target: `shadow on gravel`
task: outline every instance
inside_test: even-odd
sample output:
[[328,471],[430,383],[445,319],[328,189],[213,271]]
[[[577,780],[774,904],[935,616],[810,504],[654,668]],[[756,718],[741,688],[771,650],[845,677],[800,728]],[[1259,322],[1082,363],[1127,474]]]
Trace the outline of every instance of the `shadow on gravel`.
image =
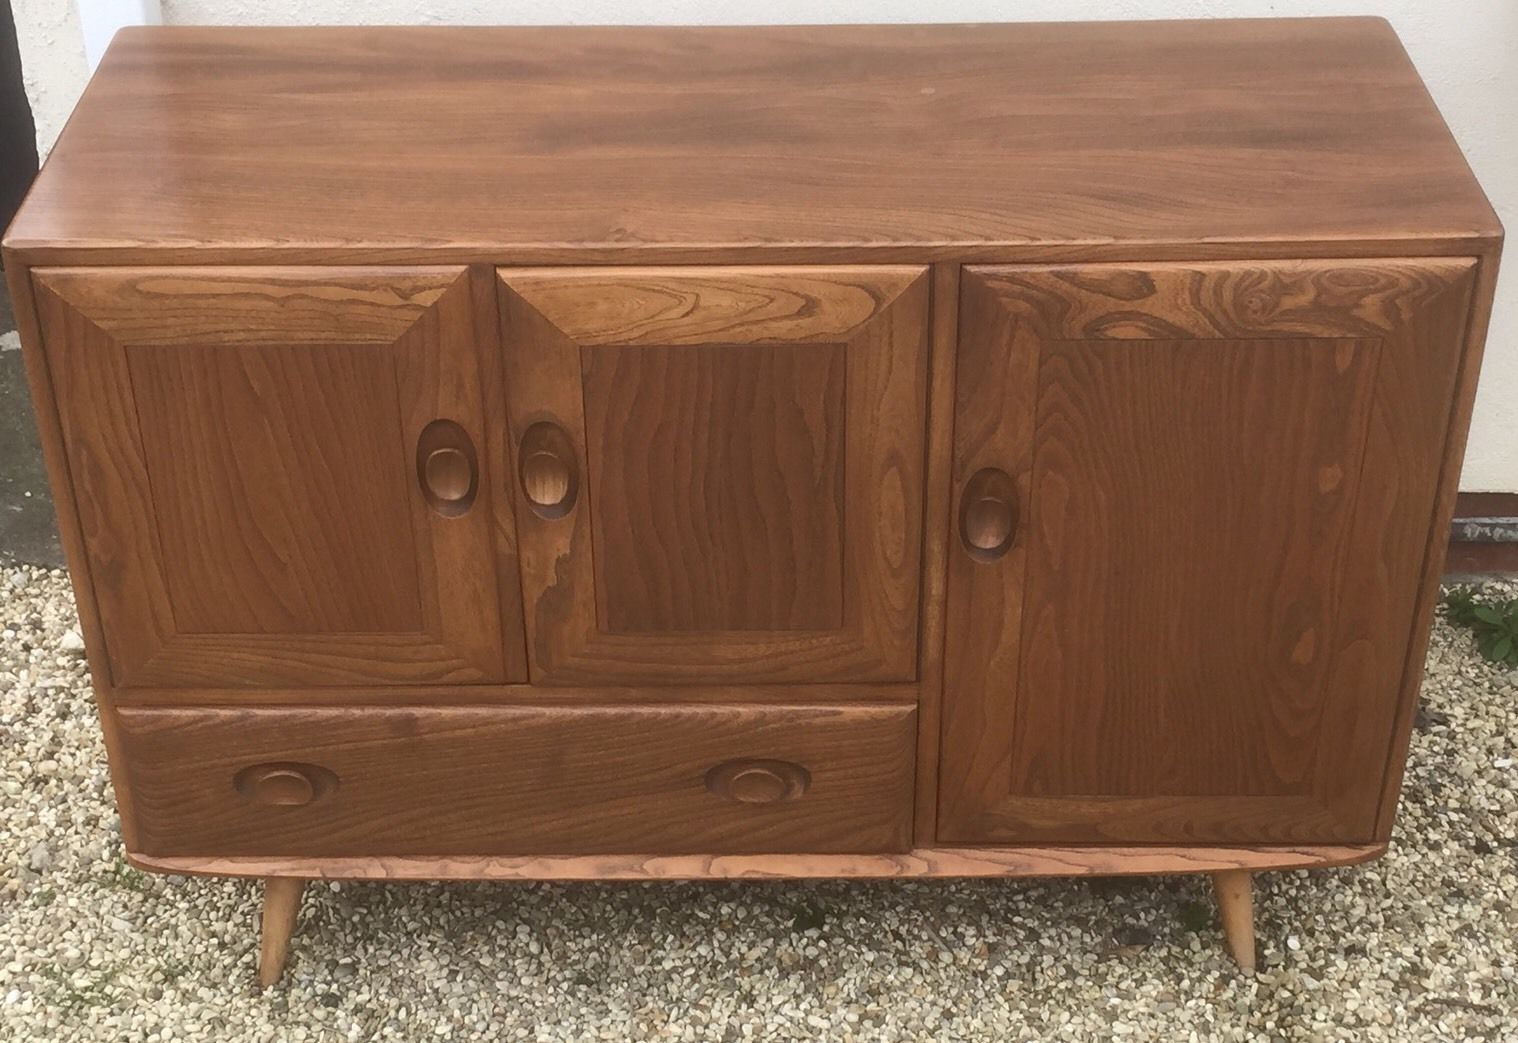
[[0,559],[51,567],[62,566],[63,559],[21,355],[13,333],[15,325],[8,295],[0,282]]

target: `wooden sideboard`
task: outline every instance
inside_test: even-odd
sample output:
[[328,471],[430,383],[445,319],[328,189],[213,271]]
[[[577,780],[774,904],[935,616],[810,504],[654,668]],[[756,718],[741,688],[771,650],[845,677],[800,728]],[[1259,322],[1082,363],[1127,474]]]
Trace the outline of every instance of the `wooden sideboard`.
[[4,242],[130,860],[142,869],[267,877],[262,980],[278,977],[306,879],[925,876],[1212,872],[1232,953],[1252,965],[1251,873],[1370,859],[1390,835],[1501,246],[1501,228],[1395,36],[1380,19],[1062,25],[657,29],[141,29],[118,35]]

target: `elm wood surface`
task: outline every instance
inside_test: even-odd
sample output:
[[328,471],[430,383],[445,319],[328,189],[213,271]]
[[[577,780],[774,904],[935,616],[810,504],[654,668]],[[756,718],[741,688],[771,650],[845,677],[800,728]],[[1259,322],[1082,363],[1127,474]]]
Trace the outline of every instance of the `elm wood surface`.
[[955,264],[935,265],[932,273],[930,382],[927,433],[927,469],[923,542],[922,617],[919,659],[917,778],[914,837],[921,848],[936,844],[941,719],[940,711],[943,676],[945,583],[950,540],[951,468],[945,464],[952,456],[959,313],[960,266]]
[[1377,837],[1389,838],[1397,808],[1417,706],[1416,692],[1427,653],[1439,591],[1439,581],[1447,539],[1458,496],[1458,485],[1495,292],[1501,249],[1484,256],[1477,267],[1470,316],[1464,333],[1462,354],[1449,426],[1444,442],[1436,503],[1426,540],[1419,585],[1420,595],[1406,652],[1403,698],[1399,701],[1391,754],[1385,768],[1382,797],[1377,820]]
[[1150,251],[1158,244],[1284,244],[1373,241],[1394,252],[1410,241],[1497,238],[1500,226],[1394,33],[1381,18],[1004,25],[646,28],[127,28],[115,39],[5,241],[32,263],[63,259],[256,260],[430,257],[500,263],[759,260],[756,250],[812,261],[858,260],[861,251],[894,250],[901,259],[999,259],[1007,249],[1059,245]]
[[955,458],[955,488],[986,467],[1006,471],[1021,518],[1012,548],[993,561],[960,545],[950,559],[939,840],[958,842],[1368,842],[1374,838],[1398,706],[1412,700],[1418,678],[1405,662],[1424,563],[1476,265],[1469,258],[971,269],[964,273]]
[[[1326,820],[1320,792],[1359,809],[1378,790],[1374,838],[1388,837],[1492,292],[1502,231],[1389,29],[1376,20],[1303,22],[713,30],[176,30],[127,33],[112,51],[11,234],[5,252],[119,797],[128,850],[148,859],[117,705],[161,705],[194,717],[222,702],[271,703],[263,712],[382,715],[413,697],[428,714],[500,713],[504,701],[541,716],[593,702],[614,712],[681,712],[724,700],[791,714],[785,703],[869,701],[869,685],[776,685],[736,670],[720,684],[664,684],[668,663],[644,662],[647,678],[536,686],[387,677],[243,676],[231,660],[134,688],[113,679],[100,607],[121,596],[121,573],[94,563],[82,520],[94,475],[64,452],[67,373],[44,350],[30,265],[95,264],[114,269],[228,263],[398,266],[404,276],[464,263],[476,356],[462,385],[482,388],[483,429],[424,426],[397,462],[406,487],[432,517],[487,520],[484,553],[469,556],[464,582],[494,582],[501,679],[526,680],[515,514],[589,516],[591,576],[624,575],[637,560],[626,547],[651,531],[689,554],[694,530],[653,515],[691,490],[640,502],[644,517],[598,518],[580,495],[639,504],[637,488],[578,455],[590,441],[615,458],[617,431],[591,415],[575,441],[560,427],[508,427],[501,401],[515,380],[498,345],[496,266],[711,263],[809,281],[792,263],[838,271],[945,262],[921,278],[919,387],[917,519],[908,672],[878,695],[909,716],[917,680],[916,849],[891,854],[627,855],[239,858],[217,851],[155,861],[158,868],[284,876],[330,872],[459,876],[1161,872],[1264,868],[1374,857],[1385,843],[1343,844],[1364,817],[1337,815],[1323,833],[1339,846],[1257,846],[1299,811],[1310,829]],[[1176,379],[1240,381],[1327,408],[1290,446],[1362,451],[1363,465],[1336,478],[1355,506],[1312,513],[1326,539],[1364,536],[1380,513],[1398,560],[1355,593],[1330,563],[1319,588],[1373,607],[1335,632],[1376,631],[1330,674],[1319,642],[1305,667],[1269,653],[1179,660],[1193,672],[1233,670],[1288,711],[1251,738],[1269,751],[1312,716],[1279,686],[1293,671],[1324,679],[1318,696],[1364,677],[1368,727],[1389,720],[1383,754],[1322,766],[1313,793],[1286,792],[1304,757],[1203,757],[1224,787],[1263,788],[1246,847],[1195,844],[1215,826],[1215,791],[1128,798],[1145,845],[1072,847],[1026,836],[994,850],[995,815],[975,847],[946,851],[954,822],[937,825],[940,752],[953,780],[978,741],[1006,752],[1007,732],[954,731],[954,700],[999,697],[949,650],[998,639],[986,622],[1008,595],[989,584],[969,611],[957,604],[964,531],[978,531],[983,569],[1016,562],[1026,585],[1071,571],[1057,532],[1041,532],[1043,560],[1019,549],[1025,524],[1056,515],[1046,485],[1094,480],[1145,504],[1159,499],[1114,462],[1131,448],[1065,419],[1063,403],[1117,390],[1132,368],[1135,387],[1176,407]],[[1056,447],[1031,502],[1005,495],[1019,471],[997,462],[964,512],[964,470],[951,475],[956,382],[981,378],[976,338],[1008,336],[1005,313],[976,305],[960,263],[1062,263],[1088,273],[1100,260],[1152,275],[1167,261],[1252,277],[1271,260],[1418,269],[1443,255],[1475,271],[1468,323],[1453,300],[1421,312],[1412,296],[1387,305],[1438,349],[1403,372],[1388,328],[1146,330],[1169,358],[1113,361],[1107,329],[1051,349],[1048,395],[1036,383],[1013,405],[1062,407],[1035,444]],[[825,334],[854,307],[836,293],[809,343],[718,338],[741,292],[694,319],[655,307],[610,312],[570,301],[606,273],[582,272],[541,291],[585,353],[606,353],[555,393],[605,405],[709,385],[733,398],[757,372],[773,416],[789,407],[801,422],[774,425],[755,443],[821,493],[853,468],[850,444],[836,457],[836,350]],[[828,553],[791,553],[770,524],[712,556],[791,558],[794,576],[703,575],[686,588],[715,617],[811,627],[850,612],[850,588],[835,601]],[[342,792],[289,743],[231,775],[231,794],[264,813],[309,815]],[[814,778],[776,756],[739,750],[684,783],[772,801],[770,810],[805,807]],[[702,613],[656,575],[573,606],[600,630],[650,620],[676,636]],[[261,626],[391,619],[400,602],[346,601],[296,580],[306,598],[259,606]],[[848,559],[856,540],[817,496],[786,512],[767,501],[758,512]],[[1133,638],[1085,612],[1107,605],[1079,583],[1042,600],[1103,652]],[[239,604],[190,587],[197,561],[163,562],[165,596],[221,623]],[[1264,422],[1244,408],[1230,438],[1197,438],[1185,453],[1223,463],[1263,439]],[[730,443],[707,443],[696,476],[731,493]],[[1091,668],[1035,647],[1051,687],[1084,683]],[[1100,720],[1074,751],[1075,776],[1105,772]],[[1109,811],[1055,793],[1048,809],[1086,831]],[[204,386],[248,366],[214,358],[173,359]],[[1131,565],[1131,549],[1101,544],[1102,509],[1070,536]],[[1138,791],[1175,773],[1119,759],[1120,781]],[[1321,507],[1320,470],[1278,485]],[[351,383],[349,409],[376,415],[368,372]],[[1384,404],[1421,381],[1424,395],[1404,421]],[[359,571],[354,589],[382,593],[409,580]],[[1214,553],[1226,541],[1181,511],[1198,546]],[[317,567],[342,579],[354,573],[341,546]],[[939,736],[940,687],[950,672],[951,728]],[[1153,589],[1196,584],[1200,569],[1188,564]],[[1322,548],[1314,538],[1291,565],[1300,581]],[[1180,426],[1225,415],[1205,396]],[[1154,605],[1134,597],[1136,628],[1156,628]],[[1420,524],[1402,511],[1422,490],[1433,499]],[[335,340],[314,346],[310,363],[331,366]],[[148,378],[143,399],[169,397],[170,381]],[[371,458],[380,439],[331,445]],[[1131,422],[1157,405],[1140,399],[1117,411]],[[1402,642],[1385,639],[1399,610],[1410,618]],[[1217,303],[1176,299],[1160,318]],[[279,344],[234,345],[259,363]],[[1440,388],[1453,388],[1447,422],[1435,416]],[[1047,696],[1035,723],[1063,727]],[[1329,739],[1361,726],[1320,718]],[[1239,694],[1218,717],[1239,731]],[[1410,459],[1409,487],[1383,482]],[[1343,352],[1349,377],[1322,369]],[[1225,470],[1213,490],[1238,497]],[[1377,367],[1367,407],[1365,357]]]
[[[636,850],[657,852],[906,851],[911,845],[915,713],[910,706],[733,706],[622,708],[120,709],[116,713],[130,768],[139,850],[149,856],[217,855],[322,857],[392,855],[588,854]],[[251,766],[283,767],[292,763],[330,772],[335,780],[325,793],[301,804],[268,803],[238,789],[237,776]],[[708,787],[708,774],[733,762],[779,762],[782,775],[806,777],[786,799],[748,801],[751,791]]]
[[547,510],[525,485],[516,515],[531,676],[538,684],[907,681],[916,679],[926,403],[929,282],[925,268],[863,267],[505,269],[500,272],[506,391],[519,443],[547,427],[559,433],[554,465],[579,489],[566,511]]
[[482,382],[482,357],[494,351],[495,316],[479,310],[466,268],[354,268],[311,269],[49,269],[32,272],[69,465],[78,476],[77,503],[86,555],[95,573],[111,679],[121,686],[471,682],[524,680],[517,602],[497,590],[491,512],[437,510],[411,463],[427,428],[443,419],[473,460],[475,486],[492,484],[483,449],[500,414],[499,391]]
[[865,702],[915,704],[920,700],[918,684],[688,685],[625,687],[582,687],[562,685],[467,685],[289,688],[120,688],[108,691],[111,706],[250,706],[254,705],[357,706],[413,705],[442,707],[464,705],[550,706],[584,704],[623,706],[669,704],[762,703],[816,705]]
[[1100,847],[917,848],[897,854],[857,854],[659,855],[649,854],[495,857],[353,857],[349,858],[163,857],[127,850],[128,862],[145,871],[232,876],[293,876],[314,879],[389,880],[487,879],[502,880],[644,880],[868,878],[1104,876],[1201,873],[1244,868],[1257,871],[1354,865],[1383,855],[1386,843],[1368,845],[1247,847],[1166,846]]

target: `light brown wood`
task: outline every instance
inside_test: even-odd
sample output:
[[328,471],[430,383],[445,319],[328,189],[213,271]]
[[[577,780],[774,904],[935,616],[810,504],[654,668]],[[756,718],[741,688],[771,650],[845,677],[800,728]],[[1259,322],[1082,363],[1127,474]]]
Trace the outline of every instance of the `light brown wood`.
[[1289,253],[1318,252],[1346,241],[1378,242],[1383,256],[1425,239],[1497,237],[1498,223],[1394,33],[1382,18],[1066,24],[657,28],[128,28],[112,46],[5,241],[28,258],[100,263],[104,250],[169,261],[351,256],[517,263],[856,263],[865,251],[896,250],[898,260],[973,259],[1049,244],[1154,255],[1152,244],[1278,243]]
[[146,871],[237,876],[292,875],[315,879],[398,880],[465,879],[636,880],[871,878],[933,878],[1096,876],[1210,873],[1223,869],[1273,870],[1352,865],[1381,856],[1387,846],[1379,845],[1234,848],[1145,846],[1131,847],[918,848],[897,854],[647,855],[414,858],[403,857],[305,858],[161,857],[128,850],[128,861]]
[[1475,266],[1471,259],[972,269],[965,274],[954,478],[963,503],[972,476],[990,467],[1010,474],[1020,519],[1012,547],[992,558],[962,544],[951,551],[940,841],[962,842],[1343,842],[1372,840],[1412,622]]
[[258,979],[261,987],[267,988],[275,984],[282,975],[288,955],[292,935],[297,922],[305,880],[291,877],[270,877],[265,880],[262,913],[260,954],[258,965]]
[[[98,698],[108,705],[111,680],[100,624],[100,611],[85,552],[79,513],[55,398],[51,369],[43,350],[30,270],[23,264],[11,260],[5,266],[5,277],[22,343],[24,365],[55,510],[81,630],[86,637],[85,650],[91,681]],[[126,760],[114,722],[107,714],[101,714],[101,728],[108,761],[108,769],[119,812],[123,842],[129,845],[136,843],[135,825],[131,819],[132,797],[126,777]]]
[[489,314],[477,314],[465,269],[52,269],[36,272],[42,339],[54,373],[66,451],[82,478],[77,497],[86,556],[110,581],[97,588],[112,679],[117,685],[410,683],[525,680],[505,641],[494,570],[476,565],[491,558],[492,521],[484,510],[451,517],[434,510],[418,487],[411,462],[427,425],[450,418],[471,446],[484,438],[486,411],[478,361],[493,345]]
[[546,510],[525,485],[517,517],[530,660],[535,684],[910,681],[916,677],[926,396],[928,280],[921,267],[505,270],[500,273],[507,390],[522,456],[542,456],[543,430],[557,432],[551,456],[579,489],[567,511]]
[[1253,909],[1253,873],[1247,869],[1233,869],[1213,872],[1212,881],[1219,908],[1220,917],[1229,952],[1242,970],[1253,972],[1256,966],[1256,950]]
[[[773,705],[509,708],[123,709],[116,711],[126,752],[142,853],[160,856],[222,855],[275,856],[588,854],[624,852],[897,852],[910,848],[915,718],[910,706],[831,706]],[[708,788],[708,774],[735,761],[783,762],[796,766],[790,799],[755,804]],[[235,781],[248,766],[291,765],[331,776],[311,801],[298,805],[272,805]]]

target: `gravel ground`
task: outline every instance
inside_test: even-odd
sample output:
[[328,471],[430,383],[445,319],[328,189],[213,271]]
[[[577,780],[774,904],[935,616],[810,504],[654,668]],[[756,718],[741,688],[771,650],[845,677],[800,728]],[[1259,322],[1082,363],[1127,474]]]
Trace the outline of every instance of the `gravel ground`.
[[325,885],[309,890],[285,982],[263,994],[253,986],[257,897],[252,883],[143,875],[125,866],[67,582],[58,571],[0,568],[0,762],[5,813],[0,823],[0,1038],[122,1040],[861,1040],[1518,1040],[1518,798],[1518,676],[1480,661],[1467,634],[1438,625],[1396,843],[1387,859],[1359,868],[1264,876],[1257,911],[1263,969],[1250,977],[1227,962],[1204,881],[1193,877],[1100,881],[495,885]]

